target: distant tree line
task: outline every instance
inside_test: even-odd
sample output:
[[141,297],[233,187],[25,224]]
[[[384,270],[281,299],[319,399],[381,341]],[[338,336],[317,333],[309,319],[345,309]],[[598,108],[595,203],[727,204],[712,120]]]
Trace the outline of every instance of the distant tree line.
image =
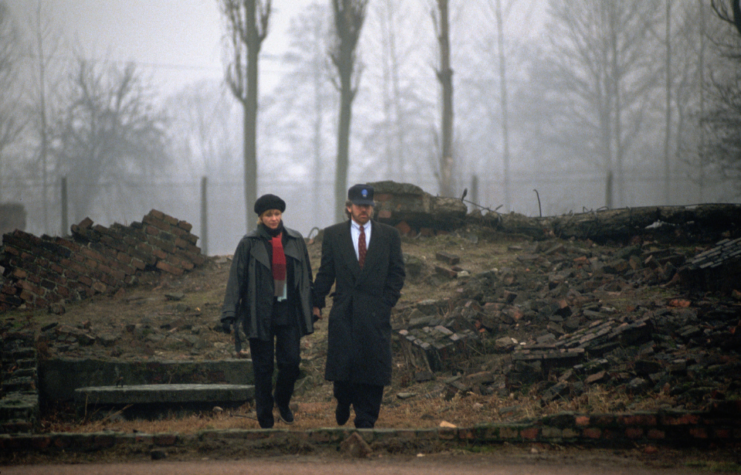
[[[432,193],[457,197],[476,181],[472,201],[501,211],[531,210],[533,188],[574,175],[572,183],[549,191],[545,212],[553,214],[589,208],[736,200],[741,192],[741,35],[738,0],[486,0],[316,0],[291,18],[290,45],[276,60],[285,74],[267,92],[258,88],[263,47],[271,32],[271,16],[287,11],[280,0],[216,0],[224,25],[225,75],[223,83],[200,81],[167,98],[160,95],[138,65],[93,61],[81,47],[70,48],[49,20],[53,15],[40,0],[30,18],[13,18],[6,3],[0,0],[0,202],[18,198],[17,184],[28,184],[29,221],[46,233],[57,233],[55,186],[63,175],[69,177],[72,221],[91,216],[106,220],[128,219],[162,199],[194,194],[183,188],[143,188],[143,184],[194,182],[207,175],[211,185],[239,182],[243,189],[241,215],[231,219],[242,232],[255,224],[250,211],[257,196],[272,186],[294,184],[301,202],[303,230],[341,220],[345,192],[351,182],[387,180],[416,182]],[[598,176],[600,195],[583,195],[578,176]]]

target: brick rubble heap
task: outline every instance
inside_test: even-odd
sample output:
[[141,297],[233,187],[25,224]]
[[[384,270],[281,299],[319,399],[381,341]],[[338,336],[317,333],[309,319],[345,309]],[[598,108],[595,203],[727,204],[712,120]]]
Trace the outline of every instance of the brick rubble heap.
[[126,226],[117,223],[108,228],[95,224],[88,218],[71,227],[73,239],[44,236],[40,237],[18,230],[3,236],[3,244],[0,250],[0,265],[4,267],[5,280],[0,286],[0,312],[24,305],[33,309],[43,308],[63,300],[81,300],[97,294],[111,294],[136,281],[136,276],[143,271],[156,269],[175,275],[181,275],[206,261],[196,243],[199,238],[191,233],[192,225],[153,209],[139,222]]

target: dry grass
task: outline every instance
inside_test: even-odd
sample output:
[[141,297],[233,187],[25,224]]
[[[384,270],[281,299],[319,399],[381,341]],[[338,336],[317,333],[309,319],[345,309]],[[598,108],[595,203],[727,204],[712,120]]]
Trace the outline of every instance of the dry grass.
[[[171,325],[174,333],[179,325],[186,324],[199,329],[198,336],[212,345],[207,351],[197,354],[197,358],[218,359],[235,357],[231,337],[212,329],[218,320],[230,262],[226,257],[211,258],[204,267],[180,277],[155,274],[144,277],[140,285],[127,289],[123,297],[98,296],[94,299],[69,305],[63,317],[40,311],[29,317],[38,328],[52,322],[74,326],[87,325],[94,330],[118,331],[122,336],[115,355],[108,348],[88,347],[84,356],[114,356],[118,358],[153,358],[171,360],[194,359],[187,350],[163,346],[149,347],[134,339],[124,327],[147,320],[154,328],[165,323]],[[470,394],[446,398],[442,380],[451,375],[437,374],[438,380],[422,384],[408,384],[414,368],[396,367],[392,387],[387,388],[377,427],[396,428],[436,427],[445,422],[459,426],[471,426],[482,423],[510,422],[565,411],[600,413],[654,408],[672,405],[673,401],[664,395],[638,400],[598,387],[590,387],[589,392],[568,401],[556,401],[542,408],[539,394],[518,392],[501,397]],[[426,265],[422,275],[409,277],[403,290],[399,308],[424,299],[454,297],[462,284],[456,279],[442,283],[433,278],[437,252],[442,251],[462,256],[460,266],[473,274],[491,269],[521,266],[517,256],[531,252],[532,242],[524,238],[496,235],[487,229],[428,238],[402,238],[403,252],[421,259]],[[169,417],[154,421],[128,421],[114,414],[106,419],[88,417],[82,420],[63,415],[47,414],[43,422],[43,431],[92,432],[106,431],[155,433],[164,432],[192,433],[212,429],[253,429],[259,426],[249,405],[237,409],[218,412],[209,411],[186,417]],[[325,319],[316,324],[315,333],[302,340],[302,368],[306,377],[299,382],[294,400],[296,407],[296,423],[289,427],[277,422],[276,427],[288,427],[293,430],[335,426],[331,384],[323,380],[326,346],[328,309],[324,311]],[[471,371],[496,370],[498,364],[480,354],[478,359],[466,361],[464,366]],[[629,305],[636,295],[621,294],[599,296],[608,305],[612,299],[617,306]],[[310,243],[308,247],[314,271],[318,269],[322,243]],[[177,302],[170,301],[165,294],[175,291],[184,293],[184,300]],[[397,397],[400,392],[415,393],[413,397],[403,400]]]

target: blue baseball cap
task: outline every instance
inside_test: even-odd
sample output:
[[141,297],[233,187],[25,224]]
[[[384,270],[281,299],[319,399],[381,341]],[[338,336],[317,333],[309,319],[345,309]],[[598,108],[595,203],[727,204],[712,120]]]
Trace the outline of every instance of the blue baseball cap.
[[374,206],[374,190],[372,186],[365,184],[357,184],[348,189],[348,198],[353,204],[362,206],[367,205]]

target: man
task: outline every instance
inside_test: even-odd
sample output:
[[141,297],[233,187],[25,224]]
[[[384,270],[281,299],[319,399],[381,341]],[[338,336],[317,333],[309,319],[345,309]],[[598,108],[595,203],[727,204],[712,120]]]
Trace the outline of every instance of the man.
[[314,316],[318,318],[332,285],[336,284],[328,326],[328,347],[325,379],[334,383],[334,396],[338,400],[335,412],[337,424],[343,425],[349,420],[351,406],[355,411],[355,428],[373,428],[378,417],[384,389],[391,381],[391,331],[390,318],[391,310],[399,299],[405,276],[400,236],[396,228],[373,221],[374,189],[368,185],[355,185],[349,189],[346,211],[350,221],[331,226],[324,230],[321,264],[315,280],[315,293]]

